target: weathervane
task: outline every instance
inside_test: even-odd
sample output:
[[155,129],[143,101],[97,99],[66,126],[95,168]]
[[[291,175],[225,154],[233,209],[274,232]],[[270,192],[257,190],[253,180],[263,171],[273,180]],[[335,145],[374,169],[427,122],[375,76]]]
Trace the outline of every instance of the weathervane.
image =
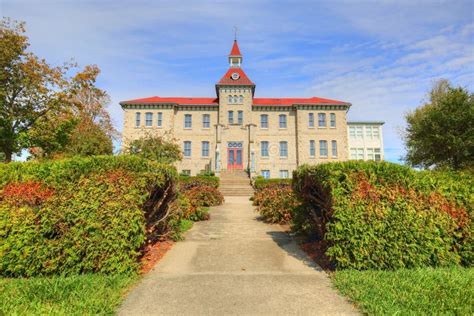
[[237,33],[238,29],[237,26],[234,26],[234,39],[236,42],[237,38]]

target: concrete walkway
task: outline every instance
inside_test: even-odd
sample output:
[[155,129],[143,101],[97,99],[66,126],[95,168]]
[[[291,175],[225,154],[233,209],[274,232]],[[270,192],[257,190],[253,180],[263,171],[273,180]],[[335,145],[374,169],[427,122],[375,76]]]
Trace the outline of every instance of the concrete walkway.
[[355,309],[331,287],[331,282],[325,273],[309,259],[279,226],[266,224],[259,221],[248,197],[226,197],[226,204],[211,209],[211,220],[197,223],[186,235],[186,240],[175,245],[156,266],[128,296],[119,310],[119,315],[309,315],[341,315],[358,314]]

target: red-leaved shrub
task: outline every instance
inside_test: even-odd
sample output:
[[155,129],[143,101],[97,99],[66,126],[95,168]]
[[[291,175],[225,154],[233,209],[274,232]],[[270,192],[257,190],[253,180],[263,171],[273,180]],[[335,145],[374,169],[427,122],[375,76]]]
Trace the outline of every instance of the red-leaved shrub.
[[25,182],[16,182],[7,184],[3,189],[0,196],[6,202],[12,205],[21,206],[19,205],[37,206],[50,198],[54,195],[54,191],[46,186],[42,183],[33,181],[29,181]]

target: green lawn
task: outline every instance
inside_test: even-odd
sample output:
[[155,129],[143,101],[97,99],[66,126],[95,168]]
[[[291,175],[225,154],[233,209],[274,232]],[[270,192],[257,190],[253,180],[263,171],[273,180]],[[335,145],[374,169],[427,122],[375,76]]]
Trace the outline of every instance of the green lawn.
[[67,277],[33,278],[27,279],[12,279],[6,278],[0,279],[0,315],[112,315],[120,303],[126,290],[139,277],[133,276],[114,275],[112,276],[90,274],[86,275]]
[[363,271],[345,270],[336,272],[333,277],[336,287],[344,294],[351,298],[360,308],[364,312],[371,314],[407,315],[436,314],[463,315],[474,315],[474,269],[456,267],[454,268],[441,268],[435,269],[431,268],[417,269],[410,270],[406,269],[394,271]]

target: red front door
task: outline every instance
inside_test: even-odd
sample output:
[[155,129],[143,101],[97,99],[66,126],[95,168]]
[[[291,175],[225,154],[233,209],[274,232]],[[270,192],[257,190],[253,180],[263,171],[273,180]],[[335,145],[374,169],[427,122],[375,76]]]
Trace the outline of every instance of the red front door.
[[242,148],[229,148],[227,149],[228,159],[227,168],[228,170],[235,169],[243,169],[242,154]]

